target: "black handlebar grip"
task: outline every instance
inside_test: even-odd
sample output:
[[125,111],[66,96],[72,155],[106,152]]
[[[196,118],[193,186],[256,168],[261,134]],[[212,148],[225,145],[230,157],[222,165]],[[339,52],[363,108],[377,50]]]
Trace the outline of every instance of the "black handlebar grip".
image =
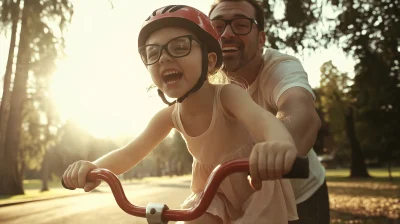
[[[307,157],[296,157],[296,158],[293,165],[291,170],[287,174],[283,175],[282,179],[307,179],[309,175],[309,161]],[[250,172],[248,172],[249,177],[250,176]]]
[[283,178],[296,179],[305,179],[309,177],[309,162],[308,157],[297,157],[292,167],[291,171],[283,176]]

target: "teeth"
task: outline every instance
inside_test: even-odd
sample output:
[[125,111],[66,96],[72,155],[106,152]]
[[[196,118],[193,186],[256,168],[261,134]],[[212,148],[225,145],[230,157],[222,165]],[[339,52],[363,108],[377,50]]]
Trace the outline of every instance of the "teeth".
[[180,72],[176,71],[168,71],[164,73],[163,76],[174,74],[178,74]]
[[224,51],[229,50],[238,50],[238,48],[236,47],[223,47],[223,49]]
[[181,79],[182,75],[182,73],[176,70],[168,70],[163,73],[162,72],[162,77],[163,81],[167,84],[173,84],[177,82]]
[[168,81],[165,83],[170,84],[174,83],[180,80],[170,80],[172,81]]

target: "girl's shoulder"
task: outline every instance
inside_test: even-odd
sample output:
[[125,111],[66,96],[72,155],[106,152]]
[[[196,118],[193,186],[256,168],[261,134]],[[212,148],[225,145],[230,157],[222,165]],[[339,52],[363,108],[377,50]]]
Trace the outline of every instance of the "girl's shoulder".
[[175,103],[174,105],[172,105],[162,109],[156,113],[153,117],[153,120],[155,120],[169,127],[173,127],[172,114],[175,107]]
[[237,85],[238,84],[221,84],[220,87],[221,88],[220,92],[221,98],[221,102],[229,100],[227,101],[235,100],[236,98],[244,95],[249,96],[249,94],[247,90],[242,87]]
[[237,108],[242,108],[240,107],[245,106],[241,104],[248,102],[251,98],[247,90],[235,84],[224,84],[220,86],[220,94],[219,98],[222,108],[226,113],[227,115],[232,116],[233,116],[234,112]]

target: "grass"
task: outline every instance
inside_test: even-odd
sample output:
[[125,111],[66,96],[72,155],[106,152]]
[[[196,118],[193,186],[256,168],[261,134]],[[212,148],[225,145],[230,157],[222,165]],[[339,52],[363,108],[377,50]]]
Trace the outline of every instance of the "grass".
[[[42,184],[41,180],[37,179],[32,179],[34,180],[24,180],[24,189],[29,189],[27,190],[34,189],[40,190]],[[51,188],[57,188],[62,187],[60,180],[57,180],[53,181],[49,181],[48,183],[48,187]]]
[[[332,177],[337,178],[344,177],[348,177],[350,174],[350,170],[348,169],[328,169],[327,168],[326,173],[327,178]],[[377,178],[389,178],[388,170],[387,169],[377,168],[371,168],[367,170],[371,176]],[[400,167],[397,167],[392,169],[392,177],[400,178]]]
[[400,185],[400,167],[395,167],[397,168],[392,169],[392,176],[393,180],[392,183],[389,179],[389,176],[387,170],[388,169],[368,169],[368,172],[372,178],[349,178],[350,174],[350,173],[349,169],[327,169],[326,172],[326,178],[328,182],[363,182],[367,183],[372,182],[388,183]]
[[68,196],[81,193],[83,192],[73,191],[67,191],[64,189],[58,188],[54,188],[56,189],[50,189],[49,191],[41,192],[40,190],[36,189],[26,189],[24,195],[7,196],[1,195],[0,196],[0,205],[4,204],[15,203],[23,202],[32,200],[36,200],[51,199],[49,198]]
[[400,223],[400,168],[396,168],[392,170],[393,181],[389,180],[387,169],[369,169],[368,171],[372,178],[349,178],[350,171],[345,169],[326,170],[326,176],[330,199],[331,215],[331,223],[363,223],[367,224],[384,223]]

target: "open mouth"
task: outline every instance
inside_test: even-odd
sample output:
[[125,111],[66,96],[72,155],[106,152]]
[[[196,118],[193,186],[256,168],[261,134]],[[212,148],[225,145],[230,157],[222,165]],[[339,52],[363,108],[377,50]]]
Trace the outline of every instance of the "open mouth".
[[173,84],[177,82],[182,78],[183,74],[183,73],[176,71],[170,71],[163,74],[162,79],[165,82],[163,83],[169,84]]
[[239,49],[238,47],[234,46],[224,46],[222,49],[223,53],[237,52]]

